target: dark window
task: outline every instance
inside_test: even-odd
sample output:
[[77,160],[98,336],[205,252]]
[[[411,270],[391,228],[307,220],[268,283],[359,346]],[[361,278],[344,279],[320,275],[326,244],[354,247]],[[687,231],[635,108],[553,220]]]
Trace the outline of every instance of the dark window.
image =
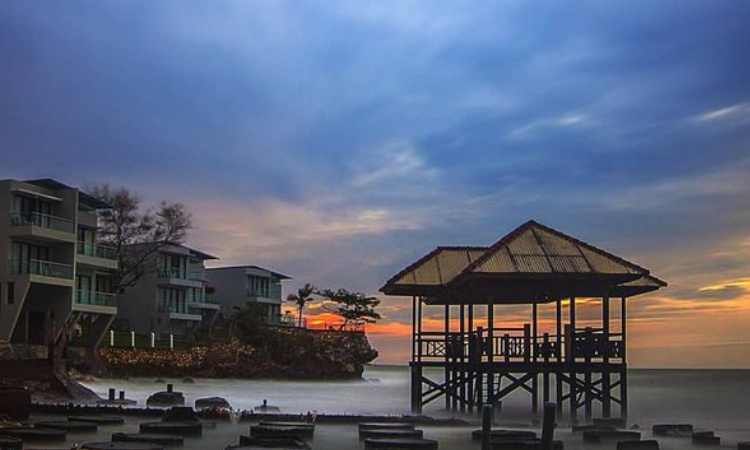
[[9,304],[13,304],[15,299],[15,295],[14,282],[8,282],[8,291],[7,295],[8,295],[7,299],[7,303]]

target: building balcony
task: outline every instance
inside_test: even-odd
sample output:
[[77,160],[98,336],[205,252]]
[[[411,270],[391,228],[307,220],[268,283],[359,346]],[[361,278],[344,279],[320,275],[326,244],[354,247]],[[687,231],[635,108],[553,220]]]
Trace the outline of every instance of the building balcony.
[[117,311],[116,306],[116,295],[112,293],[99,292],[79,289],[75,291],[74,302],[74,309],[90,312],[97,312],[105,314],[116,314]]
[[118,260],[116,248],[110,246],[94,244],[90,244],[82,242],[78,242],[77,246],[78,262],[93,266],[103,267],[111,269],[116,269],[118,265]]
[[45,260],[31,259],[27,260],[21,259],[14,259],[9,261],[9,271],[10,275],[26,275],[30,276],[32,282],[40,282],[44,283],[68,286],[73,280],[73,267],[74,266]]
[[178,268],[168,268],[160,268],[158,272],[158,276],[160,280],[160,283],[165,284],[179,286],[201,288],[204,282],[202,279],[192,279],[187,272]]
[[170,320],[202,321],[202,315],[191,312],[187,302],[184,305],[176,306],[158,305],[158,314]]
[[280,295],[276,296],[274,292],[265,291],[261,290],[248,290],[247,295],[248,301],[260,303],[279,304],[282,300]]
[[50,241],[54,241],[75,242],[75,222],[71,220],[64,218],[36,212],[27,212],[23,213],[16,213],[11,215],[11,235],[33,237]]

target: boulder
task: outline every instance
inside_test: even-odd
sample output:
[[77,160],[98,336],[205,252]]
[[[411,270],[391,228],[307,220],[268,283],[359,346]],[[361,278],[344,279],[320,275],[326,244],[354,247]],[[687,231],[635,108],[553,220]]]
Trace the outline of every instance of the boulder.
[[[537,438],[537,435],[534,431],[524,430],[496,429],[492,429],[490,433],[490,440],[524,440]],[[472,440],[477,441],[481,441],[483,436],[483,431],[480,429],[472,431]]]
[[179,392],[160,391],[155,393],[148,397],[147,402],[147,406],[165,407],[180,406],[185,405],[185,399],[183,393]]
[[246,448],[264,448],[287,449],[291,449],[310,450],[311,447],[303,440],[299,438],[259,437],[244,436],[240,435],[239,447]]
[[199,422],[146,422],[140,424],[139,429],[140,433],[167,434],[173,434],[183,436],[202,436],[202,424]]
[[693,433],[693,425],[689,424],[655,424],[652,428],[652,433],[656,436],[683,437],[691,437]]
[[93,442],[89,443],[85,443],[79,448],[86,450],[164,450],[163,446],[156,444],[137,442]]
[[26,427],[16,427],[14,428],[0,428],[0,435],[18,438],[25,442],[51,442],[64,441],[66,437],[66,433],[64,430]]
[[112,442],[143,442],[161,445],[162,446],[180,446],[184,444],[184,438],[178,435],[170,434],[140,433],[114,433],[111,438]]
[[[542,450],[541,441],[540,439],[521,439],[517,440],[509,440],[491,441],[490,446],[492,450]],[[564,446],[563,441],[553,441],[553,450],[563,450]]]
[[3,387],[0,390],[0,396],[3,400],[0,404],[0,414],[8,417],[14,420],[26,420],[29,418],[31,410],[31,397],[29,392],[26,388]]
[[294,438],[313,437],[314,433],[314,425],[301,423],[298,425],[289,426],[277,425],[256,425],[250,427],[250,435],[253,437],[285,437]]
[[71,433],[96,432],[98,425],[92,422],[78,421],[38,421],[34,423],[34,428],[44,428],[62,430]]
[[438,450],[438,442],[434,440],[424,439],[418,439],[378,438],[365,439],[365,450],[390,449],[407,449],[430,450]]
[[200,398],[195,400],[195,409],[211,409],[216,407],[221,408],[230,408],[230,404],[225,398],[219,397],[209,397],[205,398]]
[[626,419],[622,418],[593,418],[593,425],[597,426],[612,427],[616,429],[623,429],[627,427],[626,423]]
[[69,416],[67,421],[76,421],[94,423],[100,425],[120,425],[125,423],[125,419],[123,417],[110,415],[86,415],[84,416]]
[[358,424],[358,428],[360,432],[364,430],[385,429],[412,430],[414,429],[414,425],[410,423],[386,422],[363,422]]
[[655,440],[643,440],[641,441],[622,441],[617,443],[617,450],[660,450],[659,442]]
[[716,436],[713,431],[700,431],[698,432],[694,432],[692,436],[692,442],[694,445],[711,446],[719,446],[721,441],[720,437]]
[[164,422],[199,422],[199,419],[192,407],[181,406],[169,408],[161,420]]
[[381,429],[379,430],[359,430],[359,436],[360,440],[371,438],[423,438],[423,430],[395,430]]
[[746,441],[748,442],[738,442],[737,449],[740,450],[750,450],[750,441]]
[[583,441],[589,443],[602,443],[628,441],[639,441],[642,433],[635,431],[585,431],[583,434]]

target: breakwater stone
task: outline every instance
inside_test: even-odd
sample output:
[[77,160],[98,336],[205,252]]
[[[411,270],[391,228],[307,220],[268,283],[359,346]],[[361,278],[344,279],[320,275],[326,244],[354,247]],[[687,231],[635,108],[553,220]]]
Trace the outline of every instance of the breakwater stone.
[[414,430],[414,424],[409,423],[387,422],[363,422],[358,424],[358,428],[360,432],[364,430],[386,430],[384,429],[393,430]]
[[[490,440],[524,440],[537,438],[536,432],[527,430],[494,429],[490,431]],[[472,440],[477,441],[481,441],[483,436],[483,430],[480,429],[472,431]]]
[[244,448],[276,448],[306,450],[310,450],[311,448],[305,441],[300,438],[268,437],[262,437],[242,436],[241,434],[239,441],[239,447]]
[[314,425],[301,423],[297,425],[286,426],[282,425],[255,425],[250,427],[250,435],[256,437],[267,437],[271,436],[284,437],[307,437],[312,438],[314,434]]
[[588,431],[616,431],[616,428],[611,426],[595,425],[588,424],[586,425],[572,425],[572,433],[582,433]]
[[147,398],[147,406],[165,407],[180,406],[185,405],[185,400],[184,396],[182,392],[171,391],[160,391],[153,394]]
[[179,407],[173,407],[168,410],[163,417],[162,422],[199,422],[199,419],[192,407],[181,406]]
[[219,397],[209,397],[205,398],[200,398],[195,400],[195,409],[211,409],[216,407],[219,408],[230,408],[230,404],[225,398]]
[[[542,450],[541,439],[525,439],[523,440],[510,440],[490,441],[490,447],[494,450]],[[553,450],[564,450],[564,445],[562,441],[553,441]]]
[[146,422],[140,424],[139,429],[140,433],[171,434],[185,436],[202,436],[202,424],[199,422]]
[[19,438],[8,436],[0,436],[0,450],[23,450],[23,441]]
[[178,435],[147,433],[114,433],[111,438],[112,442],[142,442],[156,444],[163,446],[180,446],[184,444],[184,438]]
[[125,419],[121,416],[107,415],[87,415],[83,416],[69,416],[67,421],[82,422],[86,422],[93,423],[99,425],[120,425],[125,423]]
[[737,446],[737,449],[740,450],[750,450],[750,441],[746,441],[748,442],[739,442]]
[[34,423],[34,428],[44,428],[62,430],[71,433],[95,432],[99,426],[96,423],[83,421],[71,421],[38,421]]
[[612,427],[618,429],[622,429],[626,428],[626,420],[623,418],[594,418],[592,424],[596,426]]
[[643,440],[641,441],[623,441],[617,443],[617,450],[660,450],[659,442],[655,440]]
[[606,443],[626,441],[639,441],[642,433],[635,431],[587,431],[583,433],[583,441],[589,443]]
[[358,433],[361,440],[368,438],[423,438],[423,430],[384,430],[362,430]]
[[689,424],[655,424],[652,428],[652,433],[656,436],[683,437],[691,437],[693,433],[693,425]]
[[719,446],[721,441],[720,437],[715,435],[713,431],[700,431],[698,432],[694,432],[692,436],[692,442],[694,445],[709,446]]
[[163,446],[156,444],[137,442],[93,442],[91,443],[86,443],[81,446],[82,449],[91,450],[164,450]]
[[0,435],[8,436],[18,438],[26,442],[51,442],[64,441],[66,437],[66,433],[64,430],[56,429],[21,427],[16,427],[14,428],[0,428]]
[[396,449],[403,450],[407,449],[430,450],[438,450],[438,442],[434,440],[424,439],[409,439],[387,438],[371,438],[365,440],[365,450],[392,449]]

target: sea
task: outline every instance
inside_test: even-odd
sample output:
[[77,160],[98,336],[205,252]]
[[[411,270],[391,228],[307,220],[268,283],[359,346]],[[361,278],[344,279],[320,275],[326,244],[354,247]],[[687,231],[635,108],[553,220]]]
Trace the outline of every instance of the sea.
[[[173,383],[175,389],[184,393],[188,404],[201,397],[219,396],[226,398],[235,409],[251,410],[262,404],[264,400],[284,413],[295,413],[385,415],[409,414],[409,385],[408,366],[367,366],[362,380],[308,381],[284,380],[183,379],[132,378],[128,379],[95,379],[83,383],[102,397],[106,397],[108,389],[124,390],[127,397],[143,405],[150,394],[165,389],[166,383]],[[750,370],[721,370],[631,369],[629,373],[629,405],[628,426],[644,431],[644,438],[649,438],[651,426],[656,423],[690,423],[698,430],[712,430],[722,437],[722,447],[735,449],[738,441],[750,441]],[[497,426],[514,428],[533,427],[528,395],[519,394],[504,399]],[[424,434],[448,443],[443,448],[476,448],[467,438],[470,429],[437,427]],[[331,433],[334,438],[322,448],[359,448],[359,444],[348,447],[341,442],[342,436],[352,433],[353,442],[357,442],[355,431],[328,427],[321,434]],[[580,437],[562,429],[556,436],[566,442],[566,448],[584,448]],[[439,401],[425,406],[424,413],[436,417],[459,416],[442,410],[443,403]],[[662,440],[662,449],[691,448],[689,440]],[[476,420],[475,416],[463,416],[469,420]],[[613,405],[614,413],[619,410]]]

